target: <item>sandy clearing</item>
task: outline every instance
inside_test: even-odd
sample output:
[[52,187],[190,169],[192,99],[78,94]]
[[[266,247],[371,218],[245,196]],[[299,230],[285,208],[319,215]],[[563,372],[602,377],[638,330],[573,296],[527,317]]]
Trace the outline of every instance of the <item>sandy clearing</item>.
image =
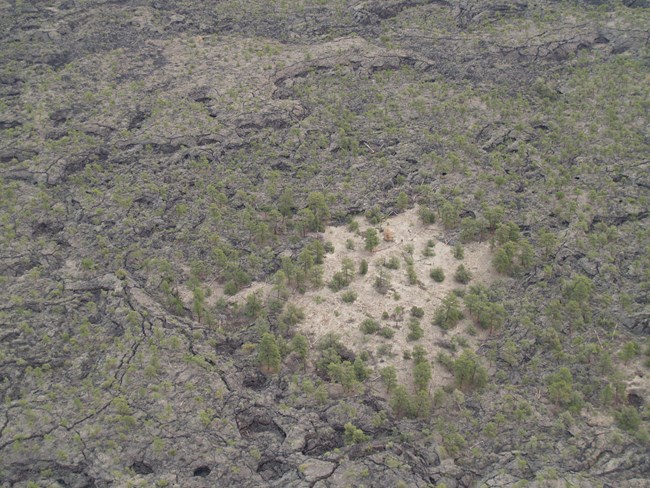
[[[334,245],[334,252],[325,256],[323,279],[326,284],[340,268],[344,258],[353,259],[356,269],[364,258],[370,266],[365,277],[357,274],[348,288],[335,293],[326,287],[291,296],[290,300],[304,309],[305,319],[297,328],[308,337],[312,347],[325,334],[332,332],[340,335],[345,345],[357,352],[367,350],[373,354],[372,364],[380,367],[391,364],[397,368],[400,381],[411,382],[412,361],[403,359],[403,353],[419,344],[425,348],[433,365],[432,389],[446,384],[452,379],[450,374],[434,360],[440,351],[447,351],[441,344],[451,342],[455,336],[462,336],[470,348],[475,349],[486,334],[479,330],[474,337],[465,332],[470,323],[467,318],[451,331],[444,331],[432,324],[434,312],[444,297],[453,290],[469,286],[456,283],[453,278],[456,268],[462,263],[473,275],[470,285],[476,283],[488,284],[496,280],[498,276],[491,266],[491,253],[489,243],[472,243],[464,246],[465,256],[462,261],[453,257],[453,247],[443,242],[446,233],[440,225],[422,225],[414,208],[374,226],[381,235],[384,228],[389,227],[395,236],[392,242],[382,241],[374,252],[365,251],[362,234],[370,225],[363,217],[356,218],[360,228],[358,233],[351,232],[347,226],[329,227],[320,236]],[[386,270],[390,275],[390,290],[385,294],[380,294],[373,285],[384,261],[393,256],[399,257],[400,269]],[[375,335],[363,335],[358,326],[368,316],[395,330],[392,340]],[[408,341],[410,310],[414,306],[422,308],[425,316],[420,320],[425,335],[418,341]],[[256,292],[266,295],[272,287],[266,283],[257,282],[227,300],[232,303],[242,304],[248,295]],[[409,244],[413,247],[413,258],[419,284],[410,286],[407,277],[405,257]],[[446,277],[443,283],[435,283],[428,274],[433,267],[442,267]],[[353,290],[359,297],[351,304],[344,303],[340,295],[346,290]],[[384,311],[393,316],[397,306],[404,310],[402,319],[381,319]],[[424,257],[424,250],[429,239],[435,241],[434,256]],[[221,294],[215,286],[208,301],[215,301]],[[354,249],[347,249],[348,240],[354,242]]]
[[[324,265],[324,282],[328,282],[334,273],[340,270],[343,258],[350,257],[358,268],[362,258],[369,262],[368,274],[364,276],[357,275],[347,289],[355,291],[358,297],[353,304],[345,304],[340,297],[343,291],[335,293],[328,288],[310,291],[302,295],[294,296],[292,300],[305,310],[305,320],[298,326],[314,345],[319,338],[330,332],[338,333],[346,345],[357,352],[366,350],[372,352],[377,366],[394,365],[401,381],[410,381],[412,361],[403,359],[403,353],[418,344],[427,350],[433,365],[432,388],[448,383],[452,376],[434,360],[437,354],[445,349],[440,345],[441,341],[449,342],[454,336],[464,336],[470,348],[475,349],[484,335],[480,331],[474,338],[465,333],[469,320],[464,320],[453,330],[446,332],[431,324],[434,312],[444,297],[454,289],[468,287],[457,283],[452,279],[456,269],[461,263],[473,273],[471,284],[477,282],[488,284],[498,277],[492,268],[489,243],[474,243],[464,246],[466,256],[460,261],[453,256],[453,248],[440,240],[444,235],[444,229],[437,225],[424,226],[418,221],[417,210],[413,209],[389,219],[375,227],[380,231],[387,227],[393,231],[394,242],[382,242],[372,254],[364,250],[364,242],[361,234],[370,226],[363,218],[357,218],[361,228],[358,234],[351,233],[345,226],[327,228],[322,237],[334,245],[334,253],[327,255]],[[400,260],[400,269],[389,270],[391,286],[389,292],[382,296],[375,288],[374,283],[384,260],[396,255]],[[359,329],[359,324],[368,316],[395,330],[393,339],[365,335]],[[410,310],[413,306],[421,307],[425,313],[420,321],[425,335],[416,342],[408,341]],[[414,267],[420,281],[419,285],[409,285],[404,257],[408,244],[413,246]],[[446,277],[443,283],[436,283],[428,275],[433,267],[443,267]],[[403,320],[381,319],[384,310],[391,316],[397,307],[404,309]],[[424,257],[423,252],[428,240],[434,240],[434,256]],[[382,355],[377,350],[389,346],[391,353]],[[347,240],[354,242],[355,250],[346,249]]]

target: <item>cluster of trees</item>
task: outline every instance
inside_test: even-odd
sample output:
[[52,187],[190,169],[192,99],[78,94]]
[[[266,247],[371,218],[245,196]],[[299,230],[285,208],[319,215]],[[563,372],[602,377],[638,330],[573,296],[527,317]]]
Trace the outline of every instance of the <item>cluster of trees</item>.
[[521,237],[519,227],[513,221],[498,225],[495,235],[494,241],[497,248],[494,255],[493,264],[496,270],[500,273],[510,276],[518,276],[524,271],[532,266],[534,262],[534,249],[528,240]]
[[322,278],[323,272],[322,266],[327,247],[320,239],[314,239],[300,251],[296,260],[286,256],[282,257],[280,268],[275,274],[273,280],[275,291],[280,295],[286,295],[289,288],[302,293],[306,292],[309,287],[318,288],[322,286],[323,282]]
[[380,370],[380,377],[390,396],[390,403],[394,413],[398,416],[407,416],[413,418],[428,418],[431,413],[432,401],[429,390],[429,386],[432,375],[432,368],[430,363],[426,357],[426,351],[420,346],[416,346],[413,351],[412,355],[413,363],[413,393],[404,385],[398,383],[397,372],[394,366],[389,366],[385,367]]
[[492,332],[501,328],[503,325],[507,316],[505,308],[502,304],[497,302],[495,294],[489,289],[483,285],[480,284],[471,286],[463,298],[466,309],[469,314],[481,328],[486,329]]
[[446,330],[453,328],[464,316],[461,310],[459,295],[462,295],[463,302],[468,313],[481,328],[486,329],[492,332],[501,328],[503,325],[507,316],[505,308],[498,300],[495,292],[481,284],[470,286],[466,293],[451,292],[444,298],[434,314],[433,323],[438,326]]
[[368,378],[370,371],[365,362],[365,355],[357,355],[352,362],[349,358],[353,356],[340,341],[340,336],[334,333],[329,333],[322,337],[317,345],[320,355],[319,359],[316,362],[316,370],[320,375],[338,383],[342,386],[345,392],[351,392],[355,390],[361,382]]
[[[460,219],[460,199],[443,202],[434,210],[427,206],[420,206],[419,215],[423,223],[433,223],[438,217],[446,228],[460,227],[461,242],[480,241],[491,236],[495,249],[493,263],[498,272],[515,277],[532,264],[534,253],[529,241],[522,238],[519,227],[512,222],[502,222],[505,211],[501,206],[485,208],[479,218],[472,217]],[[451,329],[464,317],[461,307],[462,303],[471,319],[481,328],[493,332],[503,327],[507,316],[505,308],[494,291],[483,285],[472,285],[464,292],[453,292],[446,296],[434,314],[433,323],[444,329]],[[380,376],[389,394],[392,407],[397,416],[424,417],[430,415],[432,399],[428,389],[432,373],[430,364],[422,347],[417,345],[413,351],[413,391],[398,383],[396,370],[392,365],[381,369]],[[349,354],[336,335],[330,333],[317,345],[320,353],[316,366],[320,374],[340,384],[346,392],[352,392],[368,377],[369,369],[360,355],[350,361]],[[322,282],[322,269],[325,247],[320,240],[314,240],[303,249],[296,260],[284,259],[274,281],[276,294],[286,298],[287,287],[304,292],[308,286],[320,286]],[[455,359],[442,353],[437,359],[454,375],[456,387],[461,390],[480,389],[487,383],[487,371],[475,353],[466,349]],[[306,359],[308,349],[306,341],[285,345],[272,334],[265,332],[258,348],[260,367],[266,373],[271,374],[279,369],[282,351],[298,350]],[[572,379],[564,369],[548,378],[549,397],[558,405],[572,409],[579,408],[581,397],[573,392]],[[587,278],[580,276],[566,282],[563,291],[562,303],[565,308],[583,308],[590,297],[592,286]],[[329,215],[323,196],[311,194],[307,208],[300,212],[305,223],[303,231],[322,231]],[[356,273],[367,273],[367,261],[358,268],[350,258],[345,258],[327,286],[334,291],[342,290],[352,282]],[[364,334],[377,334],[390,338],[395,332],[369,317],[359,325]],[[385,290],[389,285],[389,275],[382,268],[394,269],[400,266],[397,258],[386,261],[379,269],[380,275],[377,279],[377,288]],[[378,231],[371,227],[361,233],[366,251],[373,251],[380,243]],[[416,309],[409,323],[409,340],[417,340],[423,336]],[[471,274],[461,263],[454,275],[455,281],[465,284],[471,280]],[[290,326],[300,320],[300,314],[287,308],[282,315],[282,322]],[[288,194],[284,193],[279,200],[282,204],[279,212],[286,218],[293,206]],[[440,267],[431,270],[431,278],[438,282],[444,280],[444,272]],[[454,253],[462,260],[462,248],[458,245]],[[356,437],[351,426],[349,438]],[[547,242],[549,250],[554,242]],[[399,201],[404,206],[404,197]]]
[[[309,232],[323,232],[331,216],[326,195],[321,192],[312,192],[307,195],[305,208],[298,210],[292,189],[286,188],[277,198],[274,204],[255,205],[248,196],[236,194],[233,199],[242,201],[244,208],[239,213],[240,229],[245,231],[245,244],[250,247],[249,253],[242,253],[240,244],[233,245],[213,235],[208,240],[212,250],[208,260],[202,263],[203,270],[210,270],[224,285],[224,292],[228,295],[233,295],[251,283],[250,270],[259,266],[264,258],[264,250],[280,235],[290,232],[301,238],[306,237]],[[316,238],[300,255],[297,263],[283,262],[282,268],[285,273],[289,286],[304,291],[308,283],[319,283],[322,275],[318,268],[313,269],[314,265],[322,264],[323,244]],[[228,203],[228,198],[214,185],[208,185],[206,192],[209,202],[209,214],[216,223],[223,224],[222,208]]]
[[369,335],[376,334],[388,339],[392,338],[394,336],[395,332],[391,327],[387,326],[382,327],[378,322],[373,319],[369,318],[364,319],[360,325],[360,329],[364,334]]
[[456,386],[462,390],[475,389],[483,388],[487,383],[488,376],[487,369],[481,364],[480,360],[476,354],[470,350],[464,349],[460,356],[455,359],[444,353],[439,353],[437,360],[444,366],[454,375]]
[[341,270],[335,273],[332,278],[328,284],[328,287],[333,291],[338,291],[348,286],[352,281],[355,275],[355,271],[356,267],[352,259],[348,257],[343,258],[341,265]]
[[574,389],[574,380],[571,371],[566,367],[562,367],[555,373],[548,375],[547,380],[549,398],[556,406],[560,406],[576,413],[581,410],[583,403],[582,394]]
[[440,306],[435,310],[433,323],[445,330],[448,330],[454,327],[463,318],[463,314],[460,308],[460,303],[456,294],[452,292],[447,295],[442,301]]
[[547,315],[557,327],[566,326],[575,330],[580,330],[587,323],[591,321],[592,309],[589,305],[593,290],[593,283],[591,279],[582,275],[575,275],[572,279],[566,280],[562,283],[561,297],[553,300],[548,304],[547,311]]
[[261,336],[259,344],[257,346],[257,360],[261,371],[268,375],[277,373],[280,370],[282,358],[292,352],[296,353],[304,365],[306,365],[309,353],[309,345],[306,338],[301,334],[295,334],[292,338],[290,342],[286,342],[281,336],[277,336],[270,332],[264,332]]

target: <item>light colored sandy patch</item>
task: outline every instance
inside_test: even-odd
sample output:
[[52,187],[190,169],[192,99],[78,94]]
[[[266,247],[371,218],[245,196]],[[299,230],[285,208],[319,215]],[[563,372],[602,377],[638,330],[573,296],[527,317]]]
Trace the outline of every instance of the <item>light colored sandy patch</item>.
[[[360,234],[353,234],[345,227],[329,227],[323,235],[324,241],[331,241],[335,249],[334,253],[327,255],[324,265],[324,279],[326,284],[339,269],[345,257],[353,259],[356,269],[364,258],[369,262],[369,269],[366,276],[357,275],[348,288],[359,295],[353,304],[345,304],[340,297],[344,290],[336,293],[326,287],[293,297],[293,301],[305,310],[305,319],[299,326],[314,345],[322,335],[332,332],[339,334],[345,345],[358,352],[364,350],[372,352],[378,366],[393,365],[397,368],[400,381],[410,381],[413,361],[403,360],[403,353],[418,344],[427,350],[433,366],[432,388],[448,383],[452,376],[434,360],[439,352],[446,350],[439,344],[451,341],[454,336],[464,336],[470,348],[475,349],[483,336],[480,332],[474,338],[464,333],[470,321],[464,320],[453,330],[446,332],[432,324],[433,314],[443,298],[454,289],[469,286],[456,283],[453,278],[456,269],[461,263],[473,273],[471,284],[478,282],[488,284],[498,277],[491,266],[491,255],[488,243],[473,243],[465,246],[465,257],[461,262],[453,256],[453,248],[441,241],[445,234],[443,229],[436,225],[423,226],[419,221],[416,210],[409,210],[377,226],[378,231],[388,226],[394,233],[394,242],[381,242],[373,253],[365,251],[362,233],[369,225],[360,219]],[[384,260],[396,255],[400,261],[399,270],[389,270],[391,286],[387,294],[379,294],[374,285]],[[395,330],[393,339],[386,339],[376,335],[364,335],[359,328],[360,323],[368,316]],[[416,342],[408,341],[410,310],[415,306],[424,309],[424,317],[420,320],[425,336]],[[420,283],[409,286],[404,258],[408,244],[413,246],[414,267]],[[429,277],[430,269],[438,266],[443,268],[446,277],[443,283],[436,283]],[[381,319],[384,310],[391,316],[399,305],[404,311],[402,320]],[[423,254],[428,239],[435,241],[434,256],[426,258]],[[391,347],[391,356],[378,356],[377,349]],[[355,250],[346,249],[348,239],[354,243]]]

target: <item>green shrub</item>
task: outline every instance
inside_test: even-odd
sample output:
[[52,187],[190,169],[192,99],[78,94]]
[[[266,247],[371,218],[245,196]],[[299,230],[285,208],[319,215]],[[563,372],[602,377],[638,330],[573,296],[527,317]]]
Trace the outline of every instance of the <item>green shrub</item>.
[[232,280],[227,282],[224,286],[224,294],[231,296],[236,294],[238,292],[238,288],[236,283]]
[[464,248],[460,245],[456,245],[453,249],[452,253],[454,257],[458,260],[460,260],[464,259]]
[[436,219],[435,212],[427,207],[420,205],[418,209],[418,215],[422,223],[426,225],[435,223]]
[[360,263],[359,270],[359,274],[362,275],[362,276],[367,274],[368,270],[368,263],[364,258]]
[[361,324],[360,327],[361,331],[365,334],[374,334],[378,331],[380,330],[380,324],[374,320],[370,318],[366,318]]
[[626,431],[633,432],[639,428],[641,423],[641,419],[639,414],[637,410],[634,406],[624,406],[618,411],[614,413],[614,416],[618,425],[621,429]]
[[391,256],[388,260],[384,260],[383,265],[386,268],[395,270],[399,269],[400,265],[399,258],[396,256]]
[[620,359],[627,363],[628,362],[641,354],[641,348],[638,343],[633,341],[629,341],[624,344],[622,349],[619,354]]
[[334,274],[332,278],[328,284],[328,286],[331,290],[335,292],[339,291],[344,288],[349,284],[349,280],[345,277],[344,273],[339,271]]
[[428,240],[423,251],[423,256],[426,257],[431,257],[435,256],[435,250],[434,252],[435,242],[432,240]]
[[379,205],[375,205],[364,213],[364,215],[369,222],[374,225],[379,224],[384,218],[384,214],[383,214]]
[[415,306],[413,306],[410,311],[410,313],[412,317],[421,318],[424,316],[424,312],[423,308]]
[[430,272],[430,276],[434,281],[439,283],[444,281],[445,277],[444,270],[440,267],[434,267]]
[[472,277],[472,273],[468,270],[466,269],[464,265],[461,264],[457,269],[454,275],[454,277],[455,281],[462,284],[468,284]]
[[418,283],[418,279],[417,274],[413,265],[409,265],[407,268],[407,274],[408,282],[410,285],[414,285]]
[[358,297],[357,293],[351,290],[349,290],[342,293],[341,298],[344,303],[353,303]]
[[395,333],[394,329],[390,328],[392,327],[385,327],[381,328],[378,332],[379,335],[387,339],[389,339],[393,338]]

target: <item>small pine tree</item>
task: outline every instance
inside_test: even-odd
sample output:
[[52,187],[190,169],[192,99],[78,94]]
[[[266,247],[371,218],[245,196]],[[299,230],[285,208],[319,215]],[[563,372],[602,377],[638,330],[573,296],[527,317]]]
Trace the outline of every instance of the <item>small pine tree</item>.
[[200,287],[196,287],[193,291],[193,298],[192,309],[197,318],[197,319],[200,324],[205,311],[204,307],[205,303],[205,292]]
[[308,342],[304,335],[300,334],[296,334],[292,339],[291,344],[291,349],[298,354],[303,362],[304,364],[306,361],[308,356],[309,350]]
[[424,360],[418,362],[414,367],[414,382],[416,391],[427,390],[432,376],[431,366],[428,360],[424,359]]
[[293,193],[291,188],[286,188],[282,193],[279,198],[277,207],[281,215],[285,218],[290,217],[293,213],[295,206],[293,197]]
[[330,211],[327,205],[324,194],[320,192],[313,192],[308,195],[308,208],[312,211],[313,219],[310,226],[313,231],[324,232],[325,228],[325,224],[330,215]]
[[267,332],[262,335],[258,350],[258,360],[262,371],[266,374],[271,374],[276,373],[279,369],[281,360],[280,351],[276,339],[272,334]]
[[394,412],[397,417],[401,417],[405,415],[409,415],[413,408],[412,403],[413,405],[412,399],[407,389],[404,385],[397,385],[392,396],[391,395],[390,404]]
[[355,269],[354,263],[350,257],[343,258],[341,272],[347,285],[352,281],[354,275],[354,267]]
[[455,246],[454,245],[453,252],[452,250],[453,255],[457,260],[461,260],[464,259],[464,248],[459,244]]
[[424,331],[420,325],[420,322],[416,318],[412,318],[408,325],[409,329],[409,333],[406,340],[413,341],[418,340],[423,337]]
[[420,206],[418,209],[418,215],[422,223],[426,225],[435,223],[435,215],[434,211],[425,206]]
[[352,424],[348,422],[344,426],[344,439],[346,444],[354,444],[368,441],[371,438],[363,432],[363,431]]
[[401,212],[402,212],[407,209],[409,202],[408,196],[404,191],[400,192],[397,198],[396,205],[397,209]]
[[384,385],[389,393],[397,386],[397,375],[396,370],[394,366],[386,366],[380,370],[381,379]]
[[453,362],[453,370],[456,380],[457,385],[461,388],[466,388],[471,387],[482,388],[487,382],[488,376],[487,371],[480,363],[476,354],[468,350],[465,350],[458,359]]
[[369,369],[365,365],[364,361],[359,357],[357,357],[354,362],[353,365],[354,370],[357,381],[362,382],[368,378],[369,373]]
[[376,248],[379,244],[379,238],[377,232],[374,228],[368,228],[364,234],[365,246],[365,250],[370,251]]

